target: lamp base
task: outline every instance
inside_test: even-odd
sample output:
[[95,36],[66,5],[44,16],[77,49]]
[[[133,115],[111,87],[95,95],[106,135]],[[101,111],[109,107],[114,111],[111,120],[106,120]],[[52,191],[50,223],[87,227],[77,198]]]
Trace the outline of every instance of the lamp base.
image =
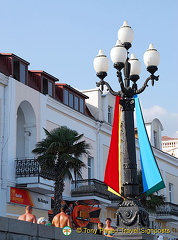
[[116,214],[117,216],[117,224],[118,228],[114,236],[115,238],[116,236],[120,239],[128,240],[131,239],[137,239],[137,240],[141,239],[150,240],[154,239],[154,235],[151,234],[149,227],[149,215],[138,199],[126,199],[120,204]]

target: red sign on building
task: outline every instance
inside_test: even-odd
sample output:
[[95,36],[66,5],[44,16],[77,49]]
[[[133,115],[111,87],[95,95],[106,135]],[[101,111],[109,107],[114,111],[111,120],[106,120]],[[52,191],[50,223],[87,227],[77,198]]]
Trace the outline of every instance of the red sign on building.
[[28,191],[26,190],[19,189],[17,188],[11,187],[10,190],[10,202],[18,204],[26,205],[30,205],[32,206],[34,205],[30,195]]

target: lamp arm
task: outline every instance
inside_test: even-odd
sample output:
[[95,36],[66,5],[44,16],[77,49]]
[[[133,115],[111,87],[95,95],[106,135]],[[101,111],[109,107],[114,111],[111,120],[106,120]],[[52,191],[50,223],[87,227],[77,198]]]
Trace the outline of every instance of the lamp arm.
[[153,87],[154,83],[154,80],[157,81],[159,80],[159,76],[160,75],[156,76],[152,74],[152,75],[149,76],[145,81],[142,87],[134,92],[136,93],[134,94],[139,94],[143,92],[144,91],[147,86],[148,88],[148,84],[146,84],[150,81],[149,80],[153,81],[151,83]]
[[110,83],[105,82],[107,81],[101,80],[100,82],[96,82],[96,86],[98,87],[102,86],[101,87],[102,92],[104,89],[104,85],[106,85],[108,89],[107,89],[112,95],[117,96],[121,96],[121,92],[120,91],[116,92],[113,90],[109,84]]

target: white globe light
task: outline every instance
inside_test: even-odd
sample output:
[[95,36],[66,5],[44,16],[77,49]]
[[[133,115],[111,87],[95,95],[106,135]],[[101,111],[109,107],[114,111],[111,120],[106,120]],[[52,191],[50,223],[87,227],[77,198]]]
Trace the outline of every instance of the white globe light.
[[95,58],[93,62],[93,64],[94,68],[97,73],[100,72],[107,72],[109,68],[109,62],[108,58],[104,54],[102,50],[99,50],[99,52],[97,56]]
[[135,54],[131,54],[131,56],[129,60],[130,65],[131,63],[130,76],[133,75],[140,75],[141,71],[141,65],[140,61],[136,58]]
[[156,66],[156,68],[159,64],[160,60],[160,56],[159,52],[155,49],[153,44],[150,44],[149,47],[146,52],[145,52],[143,57],[144,63],[147,66],[145,67]]
[[123,25],[118,31],[118,40],[122,41],[120,42],[123,43],[127,42],[132,43],[132,42],[134,38],[134,34],[133,29],[129,26],[127,21],[124,21]]
[[119,40],[117,40],[116,45],[111,49],[110,54],[111,59],[113,63],[114,65],[114,63],[118,63],[121,62],[121,63],[125,63],[125,62],[127,58],[127,51],[124,46],[123,46]]

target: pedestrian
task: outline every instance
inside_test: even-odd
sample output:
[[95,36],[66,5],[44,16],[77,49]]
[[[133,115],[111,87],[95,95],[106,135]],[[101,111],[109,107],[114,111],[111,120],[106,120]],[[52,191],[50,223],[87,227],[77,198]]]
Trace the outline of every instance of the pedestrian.
[[29,221],[27,222],[37,223],[36,216],[32,214],[32,212],[33,210],[31,205],[27,205],[29,206],[26,206],[25,210],[25,214],[20,215],[18,219],[18,220]]
[[104,228],[103,230],[104,226],[105,225],[101,222],[98,223],[98,228],[96,232],[96,234],[101,235],[103,235]]
[[47,221],[44,217],[40,217],[37,221],[38,224],[46,225]]
[[104,229],[104,235],[107,237],[113,237],[113,236],[115,232],[114,228],[111,227],[111,222],[112,222],[111,218],[106,218],[105,223],[106,221],[106,227]]
[[66,214],[72,216],[73,208],[73,203],[70,203],[66,211]]
[[69,217],[66,213],[67,208],[65,204],[64,206],[61,207],[61,212],[54,216],[54,217],[52,221],[52,226],[53,226],[57,227],[62,228],[66,226],[68,226],[72,228],[72,225],[70,215]]

